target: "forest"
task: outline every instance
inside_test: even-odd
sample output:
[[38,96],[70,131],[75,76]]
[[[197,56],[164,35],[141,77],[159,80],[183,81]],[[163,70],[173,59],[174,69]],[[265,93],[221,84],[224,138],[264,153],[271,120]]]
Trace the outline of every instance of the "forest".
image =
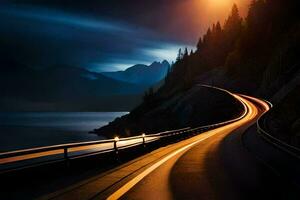
[[[299,90],[299,78],[300,73],[298,56],[300,52],[299,47],[300,40],[299,1],[291,0],[253,0],[250,5],[248,15],[245,19],[240,16],[237,5],[233,5],[232,10],[224,24],[217,22],[211,26],[203,36],[198,40],[196,52],[180,49],[176,61],[169,71],[164,83],[159,89],[151,88],[146,92],[143,103],[131,112],[131,114],[115,121],[106,127],[95,131],[99,133],[104,133],[109,130],[124,130],[128,124],[139,123],[134,121],[139,120],[163,103],[169,101],[191,89],[198,84],[206,84],[225,88],[235,92],[247,94],[271,100],[275,105],[274,109],[269,113],[268,119],[268,123],[272,125],[272,132],[288,142],[296,145],[300,145],[299,135],[300,137],[300,110],[296,103],[300,100],[297,94]],[[157,114],[159,118],[162,114]],[[163,112],[172,112],[167,110]],[[289,113],[287,117],[285,113]]]

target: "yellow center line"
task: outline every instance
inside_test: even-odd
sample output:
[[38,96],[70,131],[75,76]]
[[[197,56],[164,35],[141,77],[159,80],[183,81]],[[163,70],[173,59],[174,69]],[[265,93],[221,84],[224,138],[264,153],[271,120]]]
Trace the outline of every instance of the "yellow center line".
[[139,182],[149,174],[163,164],[173,157],[184,151],[209,138],[221,132],[234,130],[234,129],[239,127],[245,123],[248,122],[256,117],[258,113],[256,106],[249,101],[242,97],[237,95],[233,95],[234,97],[243,102],[246,106],[248,110],[247,114],[240,120],[216,129],[214,130],[208,131],[208,133],[211,133],[206,137],[201,139],[194,142],[175,151],[157,162],[149,167],[144,171],[135,177],[120,188],[108,197],[107,200],[113,200],[118,199],[121,197],[137,184]]

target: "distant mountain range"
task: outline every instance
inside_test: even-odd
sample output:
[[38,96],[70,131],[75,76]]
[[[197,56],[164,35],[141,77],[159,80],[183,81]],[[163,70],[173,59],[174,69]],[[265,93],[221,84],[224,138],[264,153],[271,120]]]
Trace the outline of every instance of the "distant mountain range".
[[[0,67],[0,89],[1,93],[0,106],[0,111],[128,111],[141,102],[142,97],[144,93],[149,87],[153,83],[160,80],[165,76],[168,66],[167,62],[159,63],[155,62],[144,70],[144,65],[136,65],[128,70],[130,73],[129,79],[110,77],[104,74],[91,72],[81,68],[65,66],[57,66],[45,69],[35,69],[10,61],[5,60],[1,63],[10,67]],[[134,80],[136,81],[131,81],[130,77],[138,77],[143,76]],[[145,76],[146,81],[142,80]],[[115,74],[122,74],[120,72]],[[151,69],[153,65],[154,69]]]
[[124,71],[110,72],[106,72],[102,73],[104,76],[117,80],[135,84],[152,85],[159,82],[160,81],[166,76],[167,72],[170,67],[170,64],[165,60],[161,62],[154,62],[150,65],[149,66],[141,64],[133,65],[135,66],[130,67]]

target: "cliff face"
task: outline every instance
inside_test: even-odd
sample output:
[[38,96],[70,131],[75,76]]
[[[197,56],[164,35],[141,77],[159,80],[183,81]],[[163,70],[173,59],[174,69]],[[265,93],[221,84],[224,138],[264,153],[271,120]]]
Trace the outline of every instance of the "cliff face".
[[210,88],[197,86],[195,86],[190,89],[168,98],[163,98],[160,96],[153,97],[153,99],[146,101],[128,115],[117,119],[108,125],[96,130],[95,133],[109,137],[113,137],[116,135],[127,136],[138,135],[144,132],[149,133],[154,133],[167,130],[189,127],[194,127],[216,123],[229,120],[239,115],[242,111],[242,107],[238,101],[225,92]]

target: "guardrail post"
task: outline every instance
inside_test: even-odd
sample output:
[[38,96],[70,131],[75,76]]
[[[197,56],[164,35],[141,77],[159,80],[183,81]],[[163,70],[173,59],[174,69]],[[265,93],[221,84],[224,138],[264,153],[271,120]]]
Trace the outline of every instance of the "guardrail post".
[[68,152],[68,148],[64,148],[64,157],[66,164],[67,167],[69,167],[69,159]]
[[143,147],[145,148],[146,147],[146,143],[145,138],[146,136],[143,132],[142,136],[143,142]]
[[114,140],[114,149],[117,162],[118,160],[119,162],[119,153],[117,143],[119,141],[119,137],[115,137]]

